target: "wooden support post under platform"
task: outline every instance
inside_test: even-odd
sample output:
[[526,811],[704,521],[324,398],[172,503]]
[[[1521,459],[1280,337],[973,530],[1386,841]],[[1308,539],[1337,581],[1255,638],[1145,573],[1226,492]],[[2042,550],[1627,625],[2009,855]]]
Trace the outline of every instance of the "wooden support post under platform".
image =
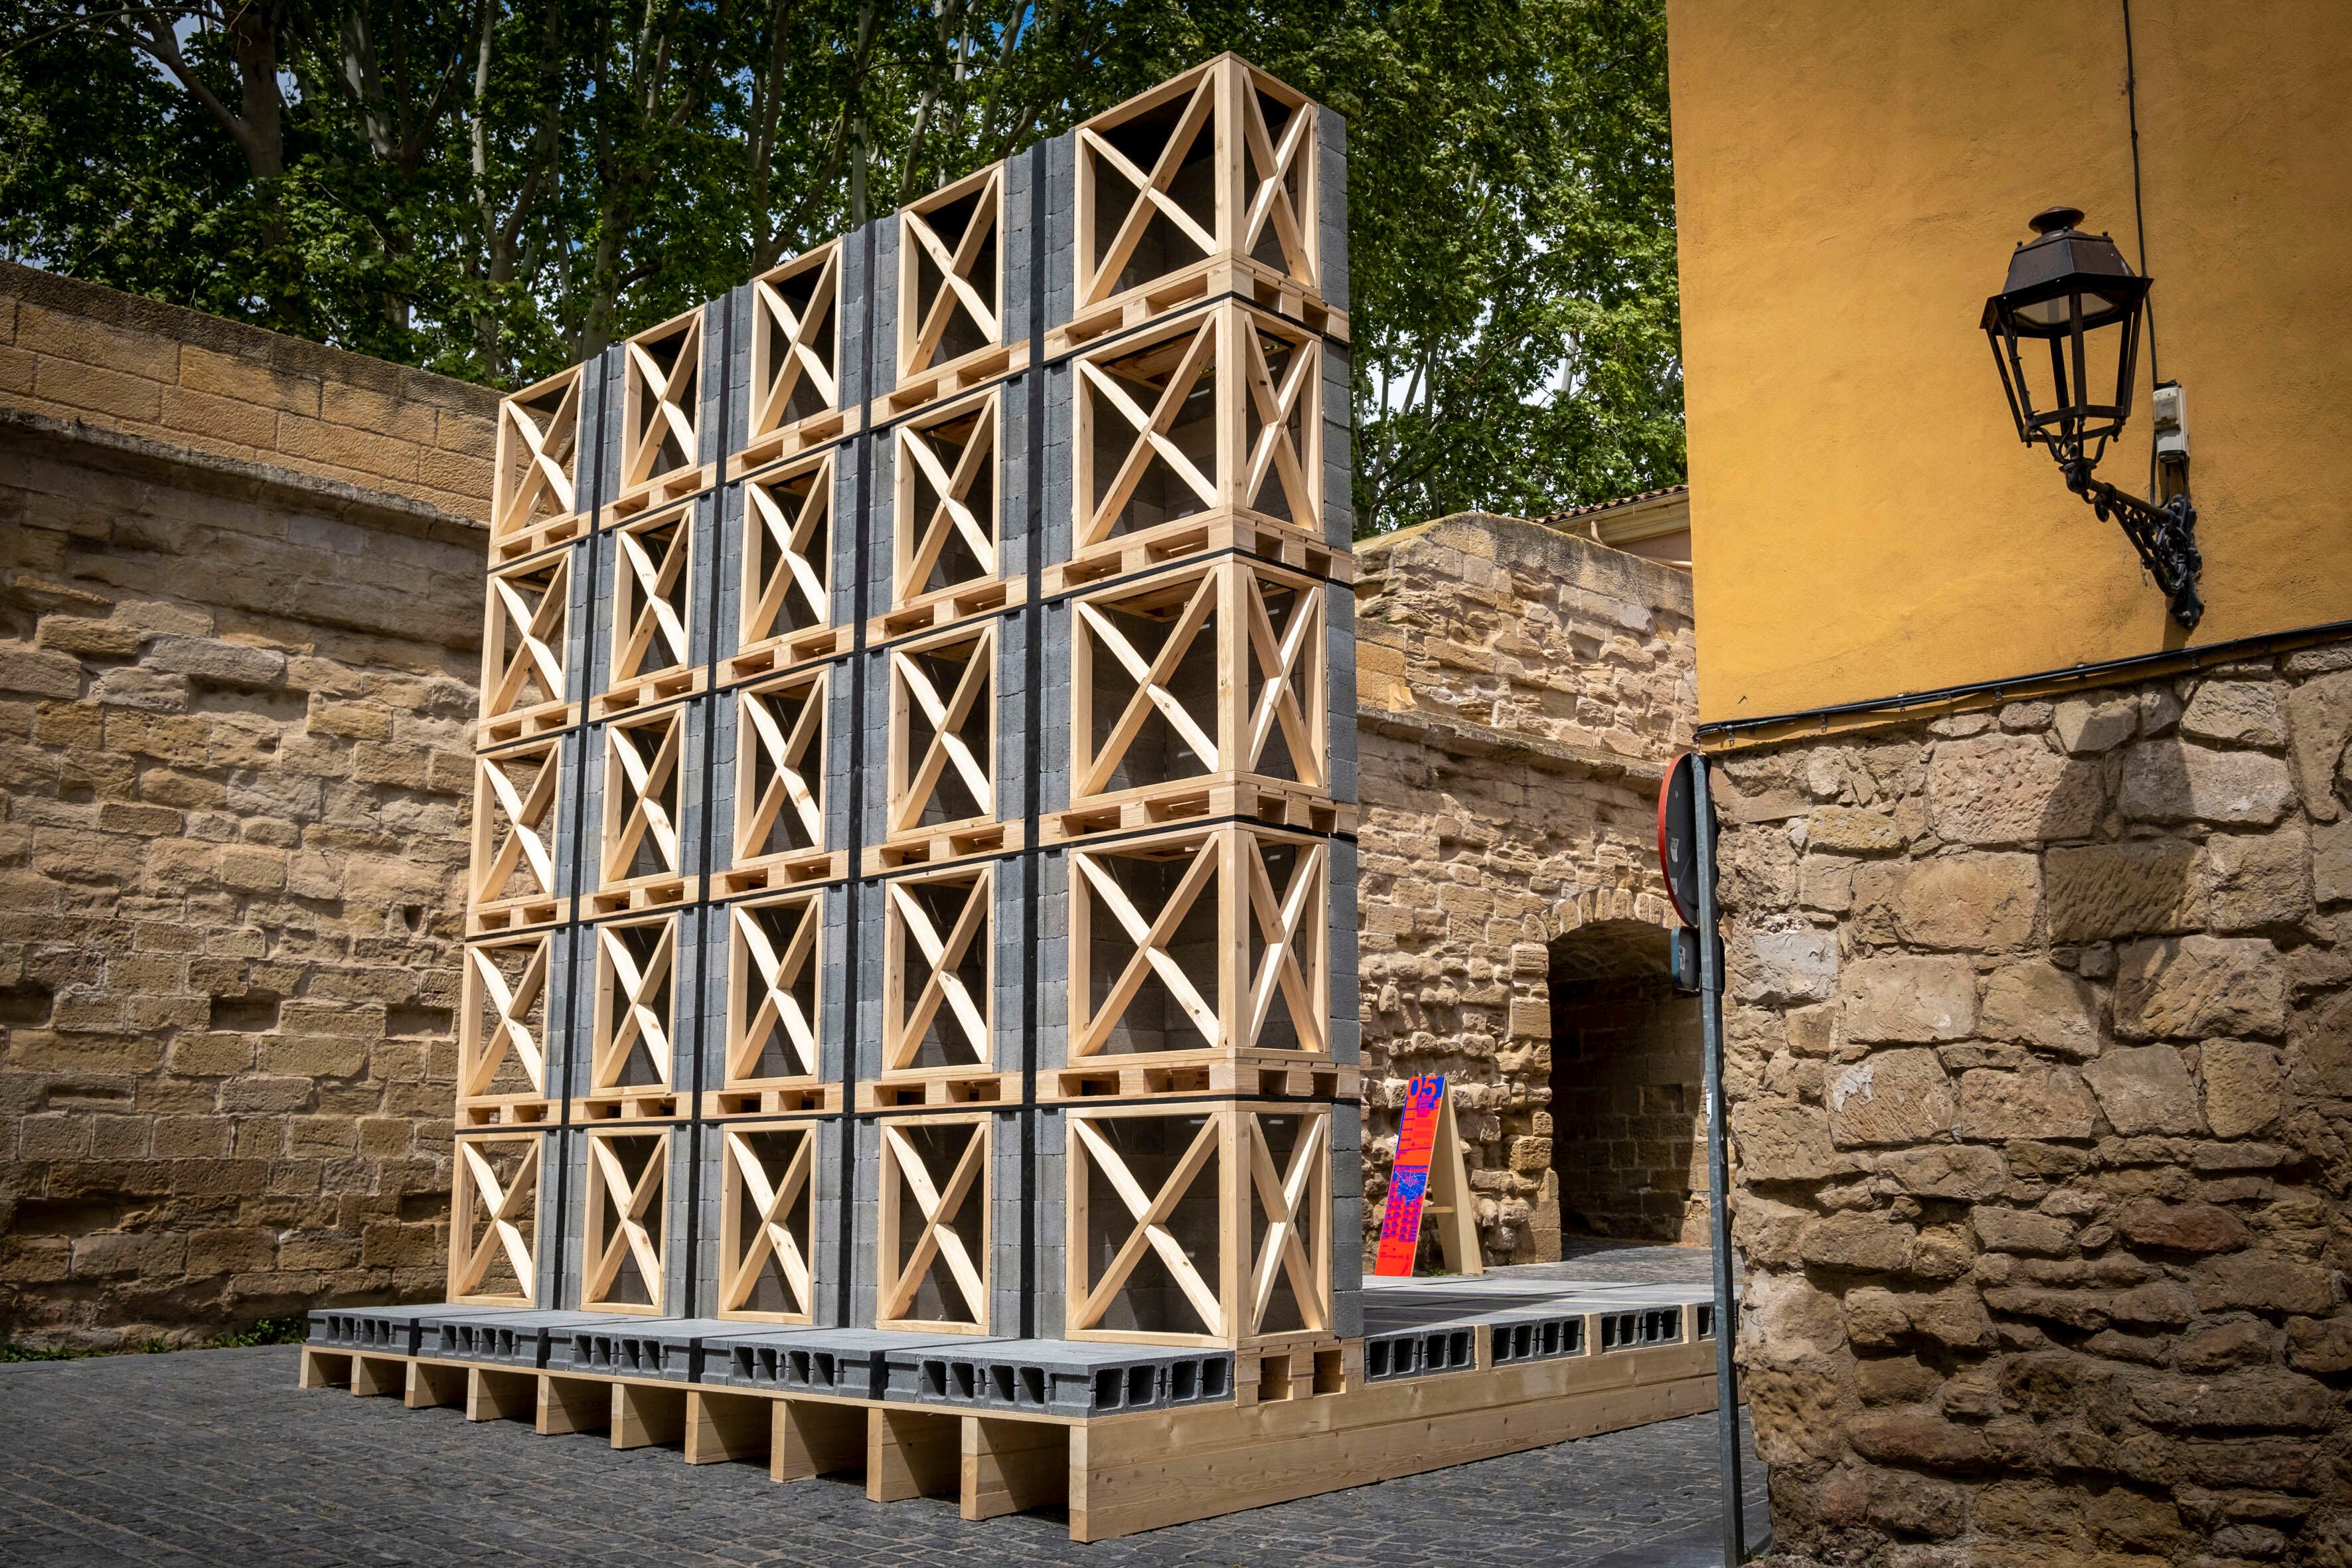
[[499,1419],[536,1420],[538,1375],[528,1372],[497,1370],[477,1366],[468,1368],[465,1411],[467,1420],[476,1422]]
[[772,1440],[771,1400],[765,1396],[729,1394],[693,1390],[688,1395],[684,1445],[686,1463],[696,1465],[734,1460],[767,1458]]
[[1041,1423],[1013,1421],[967,1415],[961,1418],[961,1512],[962,1519],[974,1521],[1066,1502],[1068,1495],[1070,1439],[1068,1426]]
[[303,1389],[347,1386],[352,1378],[352,1357],[347,1354],[320,1352],[306,1346],[302,1350],[297,1386]]
[[684,1386],[671,1387],[617,1382],[611,1385],[611,1446],[616,1449],[679,1443],[685,1435],[688,1391]]
[[955,1498],[961,1491],[961,1416],[878,1406],[868,1409],[866,1488],[869,1501],[887,1502],[925,1496]]
[[404,1404],[409,1410],[461,1405],[466,1402],[467,1381],[467,1368],[413,1360],[408,1363]]
[[541,1435],[607,1431],[611,1426],[613,1400],[608,1386],[601,1382],[542,1374],[540,1381],[537,1431]]
[[864,1468],[867,1461],[868,1412],[863,1406],[791,1399],[775,1399],[772,1404],[770,1472],[772,1480],[782,1482]]
[[363,1355],[353,1355],[350,1385],[352,1395],[362,1397],[395,1395],[404,1393],[404,1369],[402,1360],[389,1357],[372,1357]]

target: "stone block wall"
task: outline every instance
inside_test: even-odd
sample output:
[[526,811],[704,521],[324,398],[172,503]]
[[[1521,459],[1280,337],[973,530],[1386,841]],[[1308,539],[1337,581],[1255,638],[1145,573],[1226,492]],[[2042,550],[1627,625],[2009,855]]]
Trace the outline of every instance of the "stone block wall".
[[1693,712],[1691,590],[1685,574],[1519,520],[1470,513],[1361,544],[1358,602],[1361,875],[1360,905],[1367,1230],[1376,1236],[1406,1082],[1418,1073],[1448,1072],[1470,1158],[1483,1242],[1494,1260],[1557,1258],[1560,1223],[1552,1142],[1552,945],[1582,927],[1613,921],[1671,924],[1655,867],[1654,796],[1666,762],[1689,741]]
[[344,481],[372,492],[402,497],[460,517],[488,521],[497,400],[483,388],[15,264],[0,261],[0,406],[159,441],[186,450]]
[[[248,421],[257,444],[220,457],[108,377],[201,363],[220,346],[269,340],[253,370],[284,391],[303,377],[321,410],[391,375],[385,428],[486,447],[495,405],[489,394],[428,377],[424,397],[399,395],[411,373],[81,286],[0,268],[0,310],[44,396],[31,411],[0,406],[0,1339],[96,1345],[202,1336],[311,1303],[438,1296],[444,1260],[455,1005],[484,543],[480,528],[435,504],[445,493],[423,479],[349,484],[301,462],[284,407]],[[86,368],[85,425],[44,416],[78,384],[57,366]],[[355,462],[378,435],[357,426],[336,439]],[[60,303],[103,295],[78,334]],[[0,353],[0,377],[19,376],[26,363]]]
[[1740,1345],[1780,1545],[1843,1563],[2321,1563],[2352,1561],[2352,644],[2334,643],[2129,686],[1729,753],[1721,763],[1731,995],[1727,1084],[1738,1186],[1734,1231],[1749,1267]]

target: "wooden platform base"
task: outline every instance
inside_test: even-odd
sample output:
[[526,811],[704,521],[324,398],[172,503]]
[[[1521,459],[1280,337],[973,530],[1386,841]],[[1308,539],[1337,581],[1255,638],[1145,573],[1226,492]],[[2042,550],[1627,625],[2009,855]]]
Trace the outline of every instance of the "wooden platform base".
[[1711,1341],[1496,1366],[1482,1327],[1474,1369],[1364,1384],[1359,1373],[1255,1384],[1256,1400],[1094,1417],[984,1415],[924,1405],[707,1388],[688,1384],[532,1371],[303,1347],[300,1386],[348,1388],[355,1395],[402,1395],[409,1408],[461,1405],[468,1420],[525,1420],[541,1434],[606,1433],[614,1448],[677,1446],[688,1463],[764,1462],[776,1482],[862,1470],[871,1500],[953,1497],[966,1520],[1066,1506],[1071,1540],[1091,1542],[1715,1409]]

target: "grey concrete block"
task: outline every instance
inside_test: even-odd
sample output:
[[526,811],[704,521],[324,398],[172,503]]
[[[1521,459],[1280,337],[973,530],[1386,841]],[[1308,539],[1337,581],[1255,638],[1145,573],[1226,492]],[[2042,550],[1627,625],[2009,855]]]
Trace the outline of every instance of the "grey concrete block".
[[1233,1395],[1233,1355],[1227,1351],[1156,1351],[1133,1346],[1055,1340],[966,1341],[893,1347],[886,1352],[886,1400],[979,1411],[1031,1412],[1069,1416],[1088,1416],[1222,1402]]
[[720,434],[719,450],[722,456],[739,452],[748,441],[753,311],[752,285],[746,281],[723,296],[731,330],[725,357],[725,420]]
[[1318,106],[1318,215],[1321,297],[1328,303],[1344,311],[1349,308],[1349,284],[1347,176],[1348,173],[1347,121],[1328,107]]
[[1352,442],[1351,355],[1348,347],[1326,339],[1321,353],[1322,463],[1324,473],[1324,532],[1327,542],[1339,546],[1351,542],[1356,520],[1352,492]]
[[1075,132],[1068,132],[1042,143],[1046,196],[1046,216],[1042,246],[1042,261],[1045,278],[1044,318],[1037,325],[1038,335],[1067,322],[1072,317],[1075,290]]
[[730,371],[730,314],[725,295],[699,306],[702,316],[701,356],[697,379],[697,463],[713,464],[723,460],[726,437],[722,410]]

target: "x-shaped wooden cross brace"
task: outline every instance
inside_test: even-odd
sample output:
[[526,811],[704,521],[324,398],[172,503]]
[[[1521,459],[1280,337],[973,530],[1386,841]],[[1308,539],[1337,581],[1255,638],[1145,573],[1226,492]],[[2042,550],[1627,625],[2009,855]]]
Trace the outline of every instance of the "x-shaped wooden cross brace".
[[[905,1070],[914,1062],[942,1005],[954,1019],[975,1062],[985,1066],[992,1058],[991,1037],[986,1014],[958,971],[977,940],[985,957],[993,879],[983,873],[971,881],[947,932],[941,935],[924,904],[902,879],[887,883],[893,926],[891,950],[903,978],[888,991],[892,1012],[904,1004],[904,974],[918,955],[926,966],[921,988],[886,1043],[886,1070]],[[950,889],[962,885],[953,881],[932,881],[919,885]]]
[[1106,138],[1087,129],[1077,131],[1080,153],[1100,158],[1139,191],[1111,244],[1098,260],[1087,282],[1082,304],[1091,306],[1112,295],[1128,260],[1142,238],[1154,213],[1162,216],[1206,256],[1216,249],[1216,241],[1168,194],[1214,105],[1215,72],[1204,73],[1149,174],[1140,169]]
[[1218,319],[1214,313],[1203,316],[1151,409],[1148,414],[1118,381],[1089,360],[1077,361],[1082,384],[1115,410],[1137,436],[1104,496],[1089,507],[1082,543],[1096,544],[1107,538],[1153,461],[1163,462],[1179,476],[1205,507],[1214,507],[1219,500],[1215,482],[1201,471],[1169,436],[1200,376],[1214,356]]
[[1265,601],[1264,580],[1245,574],[1245,623],[1252,657],[1264,679],[1251,712],[1243,767],[1257,771],[1266,746],[1276,728],[1281,731],[1294,773],[1300,783],[1319,787],[1325,780],[1320,724],[1310,721],[1299,697],[1303,688],[1311,693],[1319,682],[1323,603],[1317,587],[1299,587],[1289,620],[1277,638]]
[[[1088,1292],[1073,1320],[1076,1327],[1097,1324],[1149,1250],[1155,1253],[1201,1318],[1205,1334],[1221,1339],[1225,1334],[1225,1316],[1215,1290],[1205,1281],[1166,1223],[1218,1150],[1220,1126],[1216,1118],[1205,1118],[1199,1131],[1155,1194],[1147,1194],[1108,1140],[1086,1118],[1073,1117],[1067,1122],[1095,1170],[1103,1175],[1136,1223]],[[1085,1240],[1091,1250],[1093,1237]]]
[[1317,1331],[1328,1327],[1328,1310],[1317,1268],[1307,1248],[1308,1227],[1327,1220],[1317,1213],[1328,1120],[1324,1115],[1304,1118],[1286,1168],[1278,1173],[1260,1115],[1245,1113],[1251,1184],[1267,1223],[1253,1268],[1249,1331],[1262,1331],[1277,1279],[1286,1273],[1305,1329]]
[[[982,1124],[969,1124],[969,1140],[944,1186],[936,1186],[919,1150],[901,1130],[887,1121],[882,1124],[886,1187],[882,1215],[882,1257],[886,1270],[895,1263],[904,1197],[911,1197],[919,1216],[919,1226],[905,1267],[883,1289],[879,1320],[902,1319],[912,1306],[935,1258],[945,1262],[968,1310],[963,1321],[986,1322],[988,1304],[983,1279],[952,1223],[982,1174],[989,1143]],[[894,1180],[905,1184],[903,1197],[893,1186]]]
[[826,624],[830,620],[829,559],[817,552],[829,552],[833,486],[835,481],[834,457],[829,450],[812,471],[792,479],[808,478],[808,489],[797,498],[782,483],[747,483],[747,520],[758,527],[774,552],[774,564],[762,575],[758,568],[761,552],[748,546],[742,551],[746,574],[742,637],[747,646],[788,630]]
[[[1002,169],[992,172],[982,184],[963,234],[951,250],[924,216],[911,209],[903,210],[902,245],[909,238],[929,257],[940,273],[940,284],[925,306],[920,329],[900,370],[902,376],[926,369],[950,324],[955,308],[960,303],[985,340],[993,343],[999,336],[999,323],[992,299],[984,298],[968,275],[997,223],[1000,202]],[[909,266],[903,275],[912,280],[917,271]],[[995,293],[995,280],[989,279],[989,293]]]
[[960,536],[977,563],[973,577],[995,575],[998,559],[992,514],[984,523],[969,503],[970,491],[994,459],[997,398],[992,395],[979,402],[967,439],[950,471],[941,458],[931,433],[910,425],[898,426],[898,458],[908,478],[919,474],[936,500],[919,531],[913,527],[919,488],[902,480],[899,490],[903,517],[896,536],[898,548],[898,598],[903,602],[923,593],[950,540]]
[[[837,385],[826,353],[820,353],[820,330],[828,330],[838,285],[840,246],[828,245],[807,304],[799,311],[776,286],[764,279],[753,283],[754,340],[758,384],[750,434],[756,438],[784,425],[793,395],[803,374],[828,410],[837,405]],[[771,333],[782,340],[779,353]]]
[[[799,899],[756,905],[735,905],[731,912],[733,933],[740,956],[734,990],[738,1018],[743,1021],[730,1047],[725,1079],[731,1085],[753,1079],[772,1034],[781,1039],[802,1077],[817,1072],[818,1050],[812,1008],[804,1009],[795,991],[804,978],[814,981],[821,928],[821,901],[815,895]],[[772,915],[787,932],[780,951],[768,921]]]
[[769,855],[772,836],[782,820],[803,848],[823,845],[823,741],[827,687],[822,672],[814,677],[766,689],[745,689],[739,698],[738,749],[740,759],[737,803],[736,859],[739,864]]
[[[1277,897],[1260,844],[1247,844],[1242,852],[1250,908],[1265,947],[1252,981],[1242,1043],[1255,1044],[1279,991],[1303,1050],[1326,1050],[1324,1005],[1320,985],[1328,848],[1320,842],[1299,846],[1287,887]],[[1312,959],[1316,980],[1310,981],[1301,952]]]
[[[1313,342],[1294,344],[1280,388],[1272,380],[1265,342],[1252,320],[1244,316],[1239,324],[1244,344],[1244,382],[1262,425],[1251,451],[1244,491],[1244,504],[1264,511],[1257,504],[1271,472],[1280,482],[1290,521],[1319,531],[1320,510],[1300,451],[1300,439],[1289,426],[1310,389],[1319,386],[1319,344]],[[1310,400],[1306,406],[1306,421],[1310,432],[1315,411]]]
[[746,1134],[730,1128],[723,1142],[728,1165],[725,1205],[731,1213],[722,1228],[730,1247],[740,1246],[740,1255],[727,1261],[719,1308],[729,1311],[743,1310],[762,1277],[764,1266],[771,1258],[792,1294],[793,1312],[807,1314],[812,1309],[811,1272],[804,1251],[792,1228],[793,1215],[810,1180],[815,1140],[812,1133],[802,1130],[780,1177],[772,1183],[757,1150]]
[[1299,213],[1288,189],[1287,178],[1309,142],[1315,110],[1307,104],[1293,109],[1279,146],[1274,145],[1255,87],[1244,79],[1241,88],[1243,136],[1248,161],[1263,181],[1250,199],[1238,249],[1245,255],[1253,254],[1270,220],[1291,276],[1302,282],[1315,282]]
[[668,1036],[675,993],[669,983],[676,950],[677,918],[673,915],[658,921],[659,936],[641,964],[625,934],[646,927],[635,924],[609,924],[596,928],[600,954],[599,1037],[593,1043],[591,1065],[591,1089],[604,1091],[626,1087],[626,1071],[634,1052],[641,1047],[664,1087],[670,1081],[673,1050]]
[[[618,1138],[591,1134],[588,1147],[593,1175],[590,1203],[602,1242],[583,1282],[583,1303],[607,1300],[625,1263],[634,1258],[652,1305],[658,1308],[664,1287],[661,1248],[652,1233],[664,1223],[661,1208],[666,1184],[669,1133],[664,1133],[627,1136],[650,1142],[655,1145],[638,1174],[633,1180],[614,1147]],[[606,1204],[612,1205],[611,1230],[603,1230]]]
[[[543,1053],[526,1022],[548,979],[551,940],[545,933],[530,941],[529,954],[511,988],[492,954],[511,950],[515,944],[481,944],[467,947],[467,994],[464,999],[475,1047],[460,1067],[460,1095],[471,1097],[493,1094],[499,1067],[509,1053],[526,1073],[534,1092],[546,1093]],[[488,1030],[480,1029],[484,1004],[496,1017]]]
[[530,1242],[523,1237],[523,1225],[534,1224],[540,1157],[540,1134],[520,1141],[526,1150],[509,1184],[502,1185],[493,1166],[476,1146],[480,1140],[457,1139],[457,1154],[472,1200],[461,1207],[463,1234],[472,1237],[470,1247],[461,1240],[453,1248],[452,1298],[459,1300],[478,1294],[493,1261],[502,1251],[517,1279],[520,1296],[527,1305],[534,1295],[535,1281]]
[[639,844],[650,836],[666,872],[675,873],[681,863],[675,818],[666,799],[678,765],[683,732],[682,710],[675,710],[649,724],[632,726],[614,724],[607,728],[608,757],[605,844],[602,879],[608,884],[627,879]]
[[492,574],[490,587],[493,625],[488,645],[505,653],[499,674],[485,693],[484,716],[495,717],[517,708],[535,675],[541,700],[560,700],[565,694],[565,673],[558,646],[563,638],[568,609],[569,554],[559,554],[551,563],[518,573]]
[[1108,651],[1137,685],[1116,722],[1090,758],[1083,753],[1090,742],[1091,714],[1071,729],[1080,751],[1076,798],[1098,794],[1106,787],[1152,712],[1157,711],[1200,760],[1200,772],[1214,773],[1220,766],[1220,749],[1198,720],[1183,707],[1168,685],[1216,610],[1219,573],[1204,572],[1154,657],[1148,663],[1117,626],[1092,603],[1081,601],[1076,608],[1081,634],[1091,641],[1081,652],[1089,672],[1094,646]]
[[1082,1026],[1072,1054],[1084,1058],[1099,1052],[1149,975],[1157,975],[1212,1049],[1223,1045],[1223,1034],[1216,1007],[1207,1001],[1165,946],[1218,873],[1222,858],[1219,838],[1212,834],[1194,849],[1175,889],[1154,918],[1147,921],[1101,861],[1111,857],[1075,850],[1070,857],[1091,890],[1094,907],[1108,910],[1136,948],[1115,984]]
[[[493,835],[497,846],[486,861],[478,858],[475,872],[475,902],[490,903],[506,897],[518,869],[527,866],[541,896],[551,895],[556,886],[550,836],[560,769],[561,746],[551,743],[541,748],[482,757],[478,763],[478,849]],[[537,763],[526,787],[519,790],[508,771],[509,763]]]
[[696,396],[701,352],[701,317],[698,311],[669,340],[677,345],[671,367],[666,372],[641,339],[629,341],[625,348],[631,421],[622,484],[626,489],[656,478],[665,435],[675,439],[684,457],[680,468],[696,462],[698,450],[696,423],[698,408],[689,413],[688,400]]
[[566,465],[574,452],[583,379],[575,374],[564,387],[545,426],[540,425],[532,408],[516,397],[501,404],[501,420],[506,455],[501,466],[502,497],[496,521],[499,532],[525,527],[542,515],[561,516],[574,510],[574,489]]
[[[687,628],[677,605],[686,596],[679,591],[690,559],[691,521],[688,517],[674,517],[660,524],[620,530],[614,537],[621,577],[616,596],[628,610],[626,627],[618,626],[612,679],[617,683],[646,671],[684,664],[689,658]],[[656,657],[656,637],[661,638],[661,657]]]
[[[904,785],[897,789],[891,832],[909,831],[920,827],[924,811],[948,767],[952,765],[974,801],[976,816],[992,816],[995,798],[991,774],[961,732],[979,705],[990,697],[994,659],[994,631],[992,624],[967,645],[970,653],[950,695],[943,700],[923,664],[923,653],[893,648],[890,658],[894,682],[904,700],[894,701],[892,745],[894,770]],[[911,773],[906,770],[913,737],[909,703],[921,712],[932,733]]]

